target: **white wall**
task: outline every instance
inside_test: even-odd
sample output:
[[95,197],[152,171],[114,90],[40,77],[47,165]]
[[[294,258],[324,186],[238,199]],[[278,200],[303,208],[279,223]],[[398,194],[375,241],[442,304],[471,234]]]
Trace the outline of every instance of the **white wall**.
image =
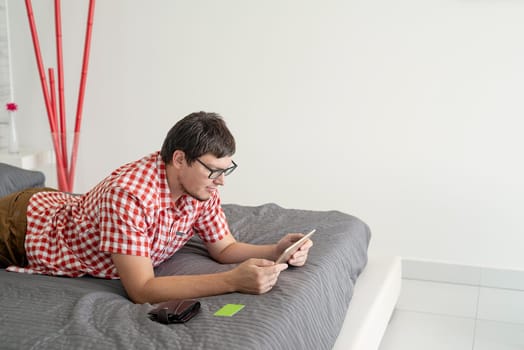
[[[489,1],[445,0],[354,1],[254,0],[146,1],[97,1],[76,191],[85,191],[115,167],[159,148],[167,130],[181,117],[197,109],[222,113],[238,140],[238,150],[235,160],[241,165],[222,192],[224,201],[250,205],[274,202],[286,207],[344,211],[358,216],[370,225],[374,235],[370,254],[398,254],[405,257],[491,267],[523,269],[524,223],[519,212],[524,206],[524,166],[521,160],[524,80],[524,3],[516,0]],[[48,145],[47,126],[23,2],[9,0],[12,22],[15,92],[26,120],[24,140],[31,145]],[[67,43],[69,117],[74,115],[88,0],[64,3],[64,39]],[[34,3],[37,18],[48,19],[50,27],[41,34],[52,38],[52,6],[50,1]]]

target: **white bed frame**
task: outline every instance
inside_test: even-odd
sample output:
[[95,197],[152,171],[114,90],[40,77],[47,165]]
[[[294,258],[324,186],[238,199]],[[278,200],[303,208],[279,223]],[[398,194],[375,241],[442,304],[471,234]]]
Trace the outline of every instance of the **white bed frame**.
[[370,257],[364,270],[357,280],[352,298],[340,333],[335,343],[334,350],[377,350],[379,346],[398,299],[401,287],[401,257],[394,256],[392,257]]

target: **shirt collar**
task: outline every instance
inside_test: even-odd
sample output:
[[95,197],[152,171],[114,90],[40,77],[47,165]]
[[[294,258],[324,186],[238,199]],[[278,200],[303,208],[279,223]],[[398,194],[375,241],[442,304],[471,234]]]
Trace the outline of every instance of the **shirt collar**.
[[158,151],[156,154],[156,160],[159,182],[159,190],[160,206],[163,208],[175,208],[176,206],[174,201],[172,200],[168,182],[167,179],[166,169],[166,165],[163,161]]

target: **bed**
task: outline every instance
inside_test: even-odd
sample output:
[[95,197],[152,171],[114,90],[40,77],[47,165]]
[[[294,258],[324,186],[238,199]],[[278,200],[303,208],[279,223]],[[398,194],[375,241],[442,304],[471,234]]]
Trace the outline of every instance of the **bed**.
[[[232,231],[238,240],[259,244],[274,242],[287,232],[305,232],[313,228],[317,229],[307,265],[299,268],[292,267],[281,273],[278,283],[271,292],[261,295],[251,295],[235,293],[198,299],[201,304],[201,311],[187,323],[166,325],[151,321],[146,314],[155,306],[148,304],[138,305],[129,301],[120,281],[96,279],[91,277],[73,278],[20,274],[0,270],[0,336],[2,349],[70,349],[74,348],[113,349],[312,349],[377,349],[397,299],[400,288],[400,259],[396,257],[369,258],[367,252],[371,236],[369,227],[358,218],[338,211],[313,211],[283,208],[272,203],[259,206],[246,206],[227,204],[223,206]],[[156,275],[191,274],[217,272],[231,269],[232,265],[221,265],[210,259],[199,238],[194,238],[181,250],[155,270]],[[239,312],[230,317],[215,317],[215,312],[227,304],[245,305]]]

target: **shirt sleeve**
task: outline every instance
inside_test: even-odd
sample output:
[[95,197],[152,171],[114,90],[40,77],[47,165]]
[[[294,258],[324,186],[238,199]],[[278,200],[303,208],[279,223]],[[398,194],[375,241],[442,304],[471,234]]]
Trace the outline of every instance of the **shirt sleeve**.
[[150,243],[147,234],[147,225],[145,211],[139,200],[131,194],[120,188],[110,188],[102,195],[100,207],[100,250],[105,252],[118,254],[148,257],[150,256]]
[[202,209],[197,218],[194,224],[194,230],[204,242],[212,243],[220,240],[230,233],[229,227],[226,218],[225,214],[221,206],[220,197],[216,191],[211,198],[203,204]]

